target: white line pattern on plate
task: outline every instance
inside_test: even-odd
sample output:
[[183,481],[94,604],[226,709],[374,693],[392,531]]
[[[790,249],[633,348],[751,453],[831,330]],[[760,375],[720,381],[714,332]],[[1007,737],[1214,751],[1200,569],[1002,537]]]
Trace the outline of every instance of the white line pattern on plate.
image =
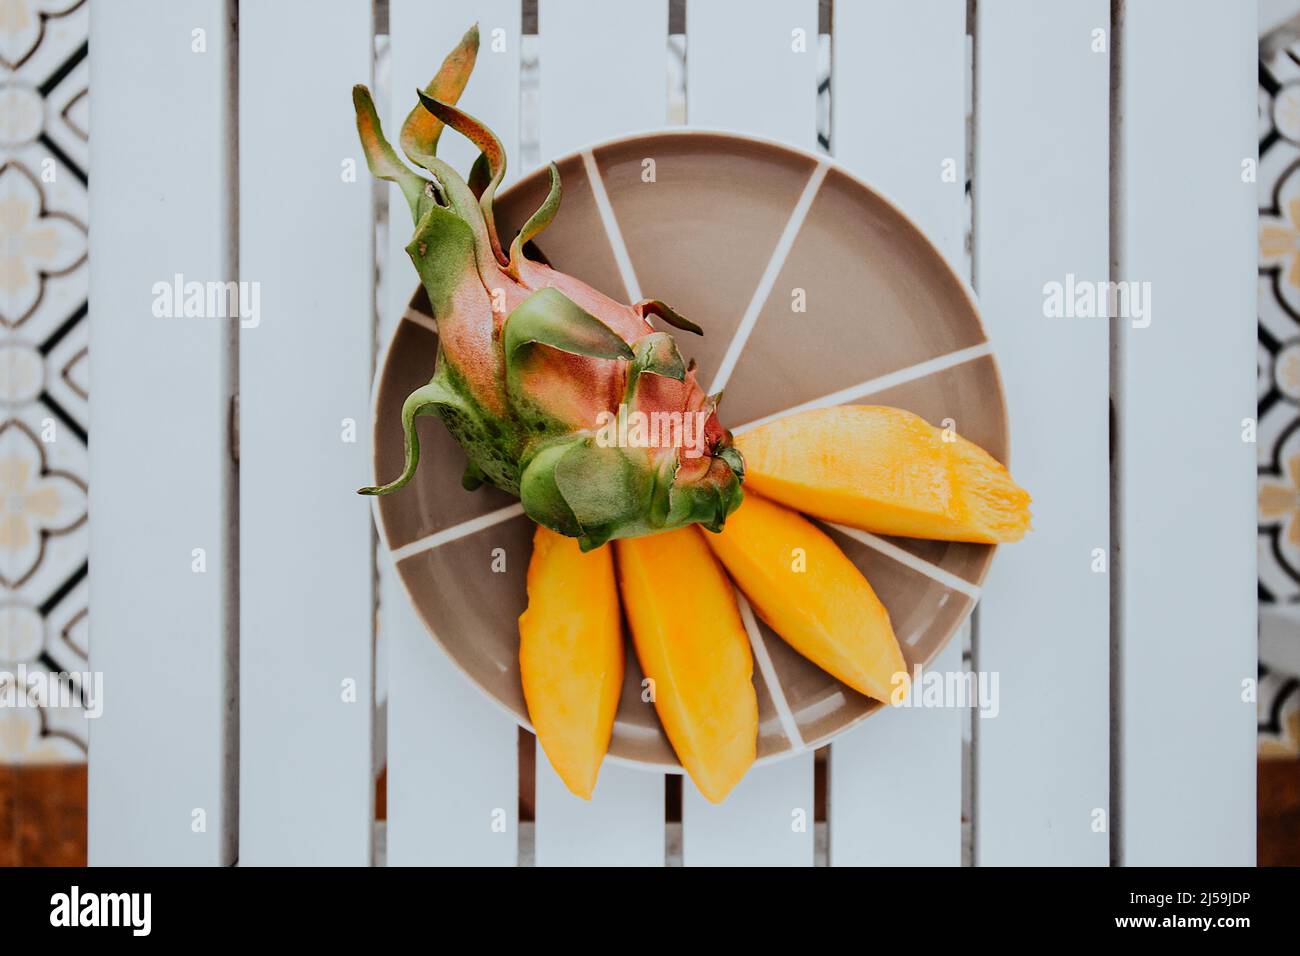
[[777,711],[782,727],[793,746],[793,753],[805,749],[805,744],[785,695],[774,666],[771,660],[751,606],[738,588],[735,592],[738,605],[756,662],[767,686],[770,697]]
[[425,314],[414,309],[407,309],[401,318],[405,321],[408,321],[427,329],[435,334],[439,333],[436,320],[431,316]]
[[392,557],[395,563],[417,554],[430,550],[524,514],[522,504],[516,503],[447,528],[391,550]]
[[590,183],[594,199],[624,285],[629,302],[636,302],[642,298],[639,283],[629,257],[621,231],[606,192],[602,178],[591,151],[582,152],[582,158]]
[[725,387],[735,367],[789,253],[829,167],[825,162],[819,162],[810,177],[793,209],[733,337],[708,392],[714,395]]
[[813,409],[830,407],[852,401],[861,397],[940,372],[975,359],[991,354],[991,345],[988,341],[933,358],[771,414],[731,429],[735,435],[790,415]]
[[949,588],[978,600],[981,590],[979,586],[967,581],[939,566],[918,557],[890,542],[874,534],[858,529],[831,522],[821,522],[824,524]]

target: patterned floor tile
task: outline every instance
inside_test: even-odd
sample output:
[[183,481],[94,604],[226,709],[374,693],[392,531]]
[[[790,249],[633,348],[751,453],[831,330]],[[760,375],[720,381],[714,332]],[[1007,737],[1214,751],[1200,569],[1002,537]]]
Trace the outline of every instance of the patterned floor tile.
[[[0,246],[7,254],[0,266],[0,671],[9,675],[20,668],[43,673],[84,670],[88,645],[87,570],[88,282],[87,278],[88,4],[85,0],[0,0]],[[0,763],[84,761],[86,734],[81,706],[0,708]]]

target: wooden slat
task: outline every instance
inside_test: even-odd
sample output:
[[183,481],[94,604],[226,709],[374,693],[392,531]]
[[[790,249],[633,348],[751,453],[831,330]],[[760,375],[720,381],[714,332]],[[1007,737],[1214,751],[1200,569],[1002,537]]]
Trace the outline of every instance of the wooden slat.
[[[957,865],[961,862],[961,712],[953,707],[881,711],[831,744],[828,794],[829,860],[830,866]],[[927,670],[945,673],[962,671],[961,636],[957,635]]]
[[[1119,278],[1150,283],[1154,304],[1148,328],[1118,322],[1119,546],[1121,556],[1119,858],[1124,865],[1253,864],[1255,857],[1255,704],[1243,699],[1243,683],[1256,676],[1255,449],[1242,438],[1242,422],[1255,416],[1256,185],[1243,180],[1243,163],[1256,157],[1256,27],[1253,5],[1198,0],[1177,5],[1128,0],[1121,25],[1119,180],[1117,194]],[[1178,71],[1176,96],[1170,82],[1175,63],[1191,65]]]
[[1106,318],[1045,318],[1045,283],[1106,280],[1108,269],[1109,54],[1092,50],[1091,32],[1109,24],[1108,0],[1092,0],[1061,6],[1015,0],[980,6],[976,37],[978,109],[974,192],[976,287],[1001,370],[1009,407],[1013,474],[1034,495],[1034,529],[1023,542],[1000,549],[982,598],[976,658],[978,669],[999,674],[1000,707],[996,719],[977,719],[976,862],[981,865],[1107,864],[1110,850],[1103,818],[1109,802],[1109,573],[1093,572],[1093,549],[1109,550],[1109,339]]
[[[961,0],[937,0],[923,4],[901,0],[835,5],[832,98],[832,152],[848,167],[900,203],[953,264],[961,261],[963,184],[964,180],[965,3]],[[908,709],[877,714],[833,743],[830,752],[829,851],[831,865],[958,865],[961,857],[961,711],[949,709]],[[959,634],[930,667],[945,672],[962,670]],[[949,159],[955,172],[948,182],[940,173]]]
[[683,783],[683,836],[682,857],[684,866],[812,866],[814,861],[814,783],[811,751],[785,759],[777,763],[752,769],[721,804],[710,804],[689,780]]
[[[95,397],[90,530],[91,598],[96,622],[91,667],[104,674],[110,697],[102,717],[89,723],[89,859],[96,865],[229,864],[235,853],[226,754],[233,730],[227,667],[231,621],[227,601],[233,467],[226,438],[231,388],[231,320],[223,318],[161,318],[152,313],[154,283],[226,280],[234,269],[231,256],[228,52],[224,2],[209,0],[182,5],[155,0],[119,7],[100,4],[91,7],[91,79],[98,104],[90,195],[90,291]],[[195,549],[203,549],[203,573],[196,573]],[[196,31],[201,31],[206,52],[195,52]]]
[[687,4],[687,121],[694,126],[725,128],[790,142],[809,149],[816,143],[816,87],[818,16],[816,0],[704,0]]
[[[518,797],[517,728],[513,721],[467,681],[420,623],[386,555],[381,556],[380,639],[386,643],[388,665],[388,860],[391,865],[514,865],[518,857]],[[390,103],[386,128],[394,138],[413,102],[415,89],[427,84],[443,58],[476,19],[482,41],[476,67],[460,105],[493,127],[514,165],[507,171],[512,179],[518,169],[518,116],[521,13],[519,0],[472,0],[452,8],[419,0],[392,0],[390,7]],[[380,343],[387,343],[418,282],[404,247],[411,237],[411,222],[399,189],[390,191],[385,310],[381,318]],[[473,146],[453,131],[444,132],[438,152],[464,172],[474,158]],[[504,49],[492,50],[496,30],[498,42]]]
[[667,0],[553,0],[539,4],[540,88],[539,113],[541,156],[544,163],[586,145],[634,131],[665,126],[667,116]]
[[[549,2],[539,6],[540,121],[541,157],[545,161],[597,141],[641,129],[662,127],[666,122],[667,0],[609,0],[601,3]],[[662,776],[606,762],[591,803],[569,796],[540,752],[537,761],[536,861],[540,865],[576,865],[598,860],[662,864],[664,859],[664,789]]]
[[[842,3],[835,9],[832,69],[832,152],[837,159],[896,200],[955,266],[960,263],[964,239],[963,193],[965,178],[965,90],[969,79],[966,72],[965,5],[961,0],[931,0],[924,5],[902,0],[873,0],[867,3]],[[953,176],[943,177],[945,160],[953,160]]]
[[381,622],[389,656],[387,857],[389,866],[422,865],[513,866],[518,860],[518,779],[515,723],[468,682],[424,629],[391,571],[381,580]]
[[665,859],[665,787],[663,775],[604,763],[593,798],[588,802],[570,794],[538,746],[536,753],[536,828],[535,861],[537,866],[662,866]]
[[[240,864],[369,864],[373,813],[371,770],[373,593],[372,532],[368,501],[354,492],[370,478],[369,385],[373,330],[371,190],[352,119],[350,87],[368,78],[371,66],[371,4],[366,0],[333,3],[327,17],[309,0],[240,6],[240,270],[243,278],[261,283],[261,323],[240,333],[240,605],[241,631]],[[356,162],[356,176],[345,177],[344,160]]]
[[[687,115],[691,125],[727,128],[788,142],[805,149],[816,148],[817,4],[812,0],[793,2],[737,2],[709,0],[687,5]],[[812,865],[814,853],[813,794],[813,752],[806,751],[753,771],[721,805],[710,805],[688,780],[683,787],[683,865]]]

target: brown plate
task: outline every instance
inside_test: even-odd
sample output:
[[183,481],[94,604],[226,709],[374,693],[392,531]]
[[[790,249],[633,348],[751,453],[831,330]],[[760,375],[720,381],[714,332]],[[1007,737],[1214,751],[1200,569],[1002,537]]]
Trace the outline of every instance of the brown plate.
[[[561,212],[537,242],[551,264],[622,301],[658,297],[704,327],[704,338],[676,332],[682,352],[699,360],[701,383],[709,387],[721,370],[729,371],[719,416],[732,429],[807,403],[870,403],[906,407],[938,425],[945,419],[1004,463],[1009,454],[1006,411],[1000,379],[971,293],[929,241],[895,205],[827,158],[744,136],[678,129],[620,139],[558,161],[564,189]],[[515,499],[490,487],[466,493],[459,483],[466,456],[434,417],[421,419],[422,465],[406,490],[377,500],[378,521],[403,583],[427,628],[469,679],[525,726],[529,726],[519,678],[516,618],[523,610],[532,528]],[[994,552],[990,546],[875,537],[848,529],[829,529],[832,536],[860,567],[886,605],[909,665],[930,663],[969,615]],[[880,708],[800,657],[760,622],[755,633],[755,677],[760,709],[759,762],[820,745]],[[375,403],[376,480],[385,480],[402,469],[400,410],[404,397],[432,375],[437,338],[424,295],[418,291],[382,362]],[[614,760],[669,771],[680,768],[650,705],[641,701],[639,668],[629,644],[626,684],[609,751]],[[512,235],[545,198],[548,176],[539,169],[503,193],[495,204],[502,235]]]

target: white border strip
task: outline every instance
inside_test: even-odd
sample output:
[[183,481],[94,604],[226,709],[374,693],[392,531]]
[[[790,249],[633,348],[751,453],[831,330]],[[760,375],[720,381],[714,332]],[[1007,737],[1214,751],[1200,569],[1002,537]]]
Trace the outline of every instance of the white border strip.
[[396,563],[412,556],[435,548],[524,514],[522,504],[516,503],[447,528],[391,550],[392,559]]
[[965,594],[975,600],[979,599],[981,592],[980,587],[885,540],[869,532],[831,522],[822,522],[828,526],[881,553],[897,562],[930,578],[954,591]]
[[991,343],[986,341],[980,344],[942,355],[771,414],[732,429],[733,434],[739,434],[781,418],[812,409],[830,407],[846,403],[861,397],[940,372],[990,354],[992,350]]
[[725,388],[766,301],[792,247],[798,233],[829,168],[827,162],[819,162],[807,182],[775,247],[712,383],[707,393],[715,394]]
[[758,626],[751,606],[741,592],[736,588],[735,596],[756,662],[767,686],[770,697],[777,711],[782,727],[793,746],[792,753],[806,749],[806,744],[799,730]]
[[629,257],[622,234],[605,189],[602,178],[591,151],[587,150],[581,154],[601,220],[624,285],[629,302],[634,303],[642,298],[639,284]]

